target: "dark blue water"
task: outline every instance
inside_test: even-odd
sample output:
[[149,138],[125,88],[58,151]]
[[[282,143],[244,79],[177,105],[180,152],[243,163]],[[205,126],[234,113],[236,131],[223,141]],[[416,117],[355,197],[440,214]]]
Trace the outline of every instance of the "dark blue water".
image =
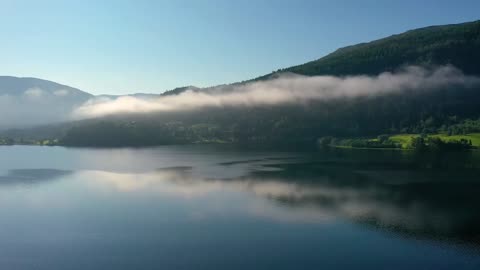
[[399,153],[388,155],[363,152],[353,155],[239,151],[234,149],[204,146],[175,146],[144,149],[76,149],[56,147],[13,146],[0,148],[0,269],[480,269],[480,214],[477,210],[480,205],[480,180],[476,168],[432,168],[418,165],[419,161]]

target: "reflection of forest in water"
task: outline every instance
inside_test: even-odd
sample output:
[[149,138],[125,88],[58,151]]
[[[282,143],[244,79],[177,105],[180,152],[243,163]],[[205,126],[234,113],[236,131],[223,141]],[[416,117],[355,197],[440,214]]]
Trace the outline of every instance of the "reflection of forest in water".
[[277,187],[265,192],[261,195],[293,209],[305,207],[337,217],[344,218],[383,229],[417,237],[439,240],[457,241],[480,245],[480,214],[477,207],[480,206],[480,173],[477,153],[468,152],[439,155],[384,151],[339,151],[310,158],[294,163],[268,165],[282,170],[256,171],[243,180],[251,182],[252,186],[264,182],[275,183]]
[[[451,153],[444,155],[421,154],[399,151],[350,151],[342,150],[325,153],[307,154],[297,158],[259,158],[225,162],[213,165],[208,175],[195,174],[196,167],[183,166],[166,168],[147,173],[117,173],[102,171],[68,171],[48,169],[33,169],[13,170],[0,177],[0,182],[4,187],[19,184],[39,184],[57,179],[76,178],[114,187],[118,192],[158,192],[191,197],[229,190],[235,192],[247,192],[274,202],[284,214],[301,211],[303,215],[311,215],[312,220],[318,217],[333,217],[370,226],[374,228],[417,237],[452,242],[461,242],[476,245],[480,244],[480,215],[477,209],[480,204],[479,192],[480,188],[479,152]],[[240,168],[248,169],[248,173],[240,177],[226,178],[219,177],[222,171],[234,170]]]

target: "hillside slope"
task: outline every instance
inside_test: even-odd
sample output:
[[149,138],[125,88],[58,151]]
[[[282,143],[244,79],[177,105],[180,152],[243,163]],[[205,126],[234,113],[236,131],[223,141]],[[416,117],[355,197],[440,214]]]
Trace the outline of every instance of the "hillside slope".
[[72,108],[83,103],[93,96],[88,93],[75,88],[49,81],[35,78],[23,78],[8,76],[0,76],[0,113],[6,117],[0,118],[0,129],[16,127],[23,127],[58,122],[67,120]]
[[40,90],[44,92],[52,95],[63,96],[67,96],[76,98],[84,100],[93,96],[88,93],[78,89],[69,86],[46,80],[36,78],[22,77],[4,76],[0,76],[0,95],[4,95],[17,96],[23,95],[27,90],[36,89]]
[[[357,137],[370,137],[382,134],[413,133],[439,133],[458,134],[480,132],[480,90],[478,85],[470,86],[455,85],[426,91],[410,90],[352,97],[341,97],[329,100],[313,100],[306,102],[256,106],[223,106],[182,111],[145,114],[115,115],[110,117],[80,122],[65,129],[65,136],[57,139],[65,145],[86,146],[138,146],[183,143],[230,142],[251,145],[272,146],[287,145],[295,147],[302,145],[310,148],[320,137],[331,136],[340,138]],[[262,80],[297,76],[291,74],[312,75],[370,75],[396,70],[409,65],[432,66],[453,65],[467,74],[480,76],[480,21],[470,23],[422,28],[375,41],[343,48],[321,59],[275,72],[253,80]],[[230,85],[200,89],[191,87],[178,88],[164,94],[170,97],[189,89],[211,93],[238,91],[245,82]],[[359,85],[352,84],[353,89]]]
[[326,56],[314,61],[284,69],[278,72],[286,71],[309,76],[318,75],[355,75],[364,74],[373,75],[388,71],[393,71],[403,66],[410,65],[453,65],[467,74],[480,75],[480,29],[480,20],[466,23],[438,26],[432,26],[408,31],[404,33],[369,42],[341,48]]

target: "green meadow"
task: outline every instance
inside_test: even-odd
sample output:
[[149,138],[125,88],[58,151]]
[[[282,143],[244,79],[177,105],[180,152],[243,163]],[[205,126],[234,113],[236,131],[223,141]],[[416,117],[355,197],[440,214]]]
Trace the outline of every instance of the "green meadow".
[[[450,136],[446,134],[437,134],[427,135],[430,137],[437,137],[445,141],[451,141],[455,140],[458,141],[462,139],[471,140],[472,144],[472,146],[476,147],[480,147],[480,133],[470,133],[472,134],[458,135],[450,135]],[[388,138],[394,142],[402,144],[402,148],[408,148],[409,143],[411,142],[411,138],[414,137],[418,137],[421,135],[419,134],[399,134],[391,136]]]

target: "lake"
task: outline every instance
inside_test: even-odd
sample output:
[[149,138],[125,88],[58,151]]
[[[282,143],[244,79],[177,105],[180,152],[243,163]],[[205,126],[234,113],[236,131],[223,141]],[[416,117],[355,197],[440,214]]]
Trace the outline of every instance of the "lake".
[[480,181],[478,152],[427,158],[400,151],[337,150],[318,153],[247,151],[229,146],[172,146],[138,149],[99,149],[23,146],[0,146],[0,269],[266,269],[480,269]]

